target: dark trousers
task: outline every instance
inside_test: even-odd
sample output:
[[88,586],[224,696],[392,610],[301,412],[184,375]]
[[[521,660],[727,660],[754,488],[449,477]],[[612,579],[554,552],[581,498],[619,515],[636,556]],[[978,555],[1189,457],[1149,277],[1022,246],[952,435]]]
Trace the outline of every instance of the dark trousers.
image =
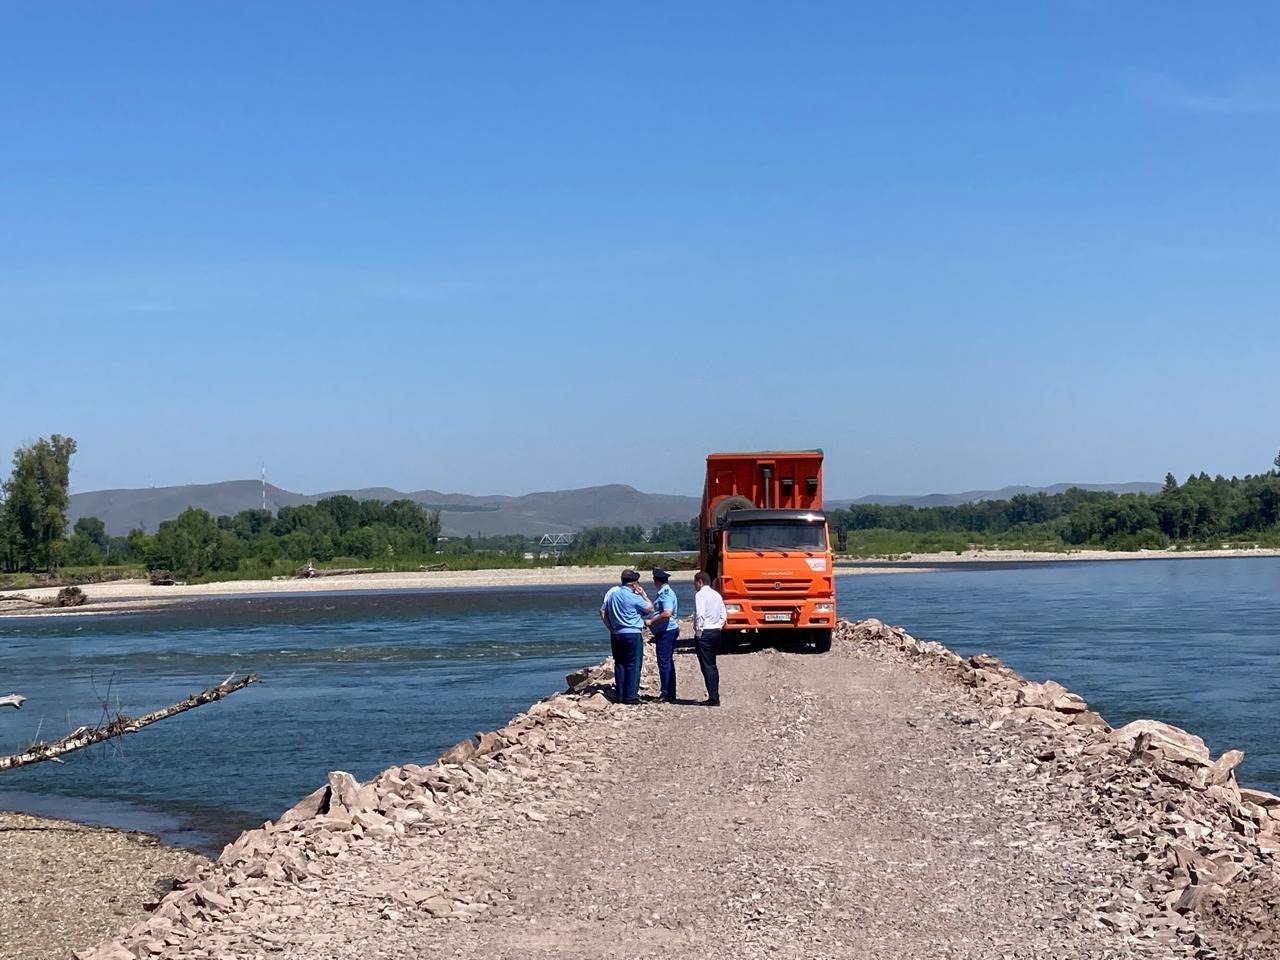
[[665,700],[674,700],[676,696],[676,674],[674,660],[674,652],[680,631],[678,626],[671,628],[656,636],[655,640],[656,656],[659,674],[661,691],[660,696]]
[[721,633],[720,629],[708,629],[702,631],[701,635],[696,642],[696,651],[699,664],[706,685],[708,700],[719,700],[719,675],[716,659]]
[[614,662],[616,701],[620,703],[631,703],[638,702],[643,654],[642,634],[638,633],[611,633],[611,645]]

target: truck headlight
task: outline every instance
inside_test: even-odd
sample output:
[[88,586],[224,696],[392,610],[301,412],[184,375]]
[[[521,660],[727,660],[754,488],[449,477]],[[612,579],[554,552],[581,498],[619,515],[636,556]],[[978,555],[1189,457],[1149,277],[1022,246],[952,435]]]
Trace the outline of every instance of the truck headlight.
[[834,603],[817,603],[815,606],[815,612],[820,613],[832,613],[834,609]]
[[742,611],[741,604],[727,603],[725,607],[727,614],[740,614]]

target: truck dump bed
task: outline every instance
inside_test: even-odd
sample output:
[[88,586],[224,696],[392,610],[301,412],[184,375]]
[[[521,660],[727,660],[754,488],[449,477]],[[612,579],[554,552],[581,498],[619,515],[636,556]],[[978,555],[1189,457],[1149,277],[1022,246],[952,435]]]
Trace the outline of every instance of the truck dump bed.
[[823,452],[819,450],[806,451],[744,453],[716,453],[708,455],[702,508],[704,526],[711,526],[711,513],[717,502],[729,496],[746,498],[755,508],[770,509],[819,510],[822,506],[822,474]]

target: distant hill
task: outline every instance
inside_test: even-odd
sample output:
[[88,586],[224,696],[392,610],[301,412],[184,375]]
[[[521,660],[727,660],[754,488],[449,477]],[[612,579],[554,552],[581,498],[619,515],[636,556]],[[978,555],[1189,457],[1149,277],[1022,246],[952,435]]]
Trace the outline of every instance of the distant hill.
[[[154,533],[161,521],[174,518],[187,506],[198,506],[217,516],[262,507],[262,486],[259,480],[242,480],[209,484],[96,491],[72,494],[70,498],[69,518],[72,523],[83,516],[95,516],[103,520],[110,535],[119,536],[139,527]],[[272,510],[308,502],[313,499],[267,484],[267,506]]]
[[[315,502],[325,496],[344,493],[358,499],[410,499],[441,512],[443,533],[447,536],[564,533],[596,525],[653,527],[668,521],[686,522],[697,514],[701,501],[693,497],[644,493],[622,484],[526,494],[519,496],[449,494],[427,490],[406,493],[389,488],[369,488],[335,491],[312,495],[299,494],[268,484],[266,489],[268,509]],[[217,516],[262,507],[261,481],[247,480],[196,485],[96,491],[72,494],[68,513],[71,523],[83,516],[100,517],[111,535],[123,535],[137,526],[153,533],[162,521],[173,518],[189,505],[202,508]]]
[[995,490],[978,490],[952,494],[933,494],[917,496],[891,495],[869,495],[851,500],[827,500],[827,506],[831,508],[845,508],[854,504],[904,505],[918,507],[953,506],[987,500],[1008,500],[1017,495],[1043,493],[1050,495],[1062,493],[1071,488],[1079,488],[1090,491],[1125,493],[1154,493],[1162,490],[1162,483],[1138,482],[1110,484],[1061,483],[1043,487],[1019,486],[1008,486]]
[[[441,512],[443,533],[447,536],[564,533],[592,526],[638,525],[647,529],[664,522],[685,522],[699,513],[699,497],[646,493],[622,484],[533,493],[520,496],[486,495],[479,496],[426,490],[407,493],[384,487],[343,490],[312,495],[300,494],[267,484],[267,507],[274,511],[281,507],[312,503],[325,496],[344,494],[360,499],[409,499]],[[262,486],[259,480],[240,480],[209,484],[95,491],[71,495],[69,514],[71,522],[85,515],[102,518],[110,535],[124,535],[137,526],[153,533],[162,521],[173,518],[188,506],[200,507],[217,516],[262,506]],[[864,503],[932,507],[1008,498],[1022,493],[1060,493],[1075,485],[1086,489],[1131,493],[1159,491],[1161,484],[1140,482],[1116,484],[1058,484],[1047,487],[1011,486],[993,490],[919,496],[868,495],[854,500],[827,500],[830,509]]]

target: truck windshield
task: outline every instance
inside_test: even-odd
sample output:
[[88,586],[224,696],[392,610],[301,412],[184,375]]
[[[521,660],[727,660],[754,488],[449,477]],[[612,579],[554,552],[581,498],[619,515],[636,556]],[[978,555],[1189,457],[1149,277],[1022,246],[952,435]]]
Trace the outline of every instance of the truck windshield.
[[754,521],[743,523],[733,523],[728,527],[727,549],[749,551],[773,550],[822,551],[826,549],[826,536],[825,525],[821,523],[780,521]]

